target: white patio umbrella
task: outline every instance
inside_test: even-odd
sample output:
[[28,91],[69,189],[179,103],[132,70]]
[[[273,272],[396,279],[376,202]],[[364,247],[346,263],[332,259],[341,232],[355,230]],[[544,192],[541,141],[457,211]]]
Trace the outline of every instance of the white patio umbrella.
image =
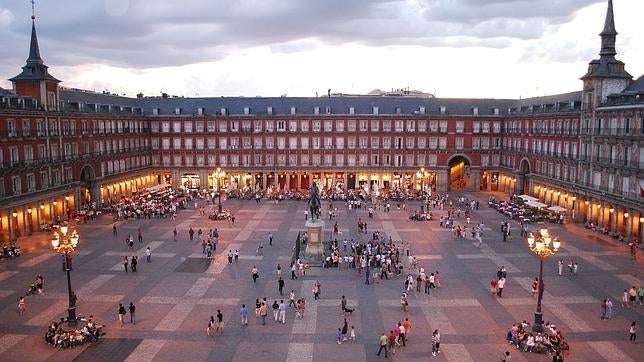
[[528,201],[526,204],[531,207],[540,208],[546,207],[547,205],[543,203],[536,201]]
[[538,198],[536,198],[526,194],[522,194],[524,195],[517,196],[527,202],[532,201],[538,201]]
[[567,209],[559,206],[554,205],[546,209],[555,212],[563,212],[567,211]]

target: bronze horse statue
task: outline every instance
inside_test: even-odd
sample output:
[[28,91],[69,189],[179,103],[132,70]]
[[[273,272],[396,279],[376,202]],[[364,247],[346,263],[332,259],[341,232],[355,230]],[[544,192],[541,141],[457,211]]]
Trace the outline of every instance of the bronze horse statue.
[[319,190],[315,182],[313,182],[311,188],[311,195],[308,206],[309,206],[311,216],[311,220],[314,221],[316,218],[319,219],[321,218],[321,203],[319,194]]

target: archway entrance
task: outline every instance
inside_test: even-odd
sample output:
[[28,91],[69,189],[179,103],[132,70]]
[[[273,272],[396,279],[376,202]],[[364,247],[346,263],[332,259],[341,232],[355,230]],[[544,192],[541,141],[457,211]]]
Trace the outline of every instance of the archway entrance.
[[91,189],[92,185],[92,181],[94,178],[94,173],[93,168],[89,165],[87,165],[82,168],[80,175],[80,204],[88,204],[93,201],[97,201],[92,199],[92,191]]
[[520,170],[517,179],[516,188],[517,188],[516,192],[518,195],[525,194],[529,194],[530,188],[529,183],[530,165],[527,159],[522,159],[520,166]]
[[453,191],[458,190],[468,189],[470,187],[471,183],[469,171],[471,165],[469,159],[464,156],[460,155],[456,155],[450,159],[448,163],[449,173],[449,189]]

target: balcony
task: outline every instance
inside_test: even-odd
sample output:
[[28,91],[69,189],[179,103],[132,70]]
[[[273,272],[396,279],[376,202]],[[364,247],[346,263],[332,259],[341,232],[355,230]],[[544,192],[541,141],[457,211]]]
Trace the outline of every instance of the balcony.
[[605,128],[585,128],[580,131],[582,135],[604,136],[617,137],[644,137],[644,129],[624,128]]

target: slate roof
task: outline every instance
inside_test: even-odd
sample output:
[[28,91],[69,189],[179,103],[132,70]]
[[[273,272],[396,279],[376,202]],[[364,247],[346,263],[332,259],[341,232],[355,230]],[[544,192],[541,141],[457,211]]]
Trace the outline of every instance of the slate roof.
[[272,115],[291,115],[291,107],[296,107],[296,115],[314,115],[316,107],[319,107],[319,115],[327,115],[349,114],[352,106],[354,115],[374,115],[374,107],[378,107],[378,115],[397,115],[423,114],[422,107],[424,107],[424,115],[441,114],[441,107],[444,107],[445,114],[456,115],[473,115],[473,109],[478,108],[478,115],[494,115],[493,108],[499,108],[501,113],[514,101],[509,99],[476,99],[454,98],[425,98],[374,96],[332,96],[330,97],[224,97],[202,98],[145,98],[137,100],[147,114],[151,114],[153,109],[159,109],[158,115],[175,115],[175,108],[181,108],[183,114],[191,115],[197,113],[198,108],[204,108],[204,114],[220,114],[223,107],[227,115],[244,115],[248,106],[251,115],[268,115],[268,108],[272,107]]
[[67,88],[60,88],[60,97],[63,102],[68,103],[76,102],[77,103],[104,105],[138,107],[137,99],[133,98],[108,94],[96,93],[96,92]]

